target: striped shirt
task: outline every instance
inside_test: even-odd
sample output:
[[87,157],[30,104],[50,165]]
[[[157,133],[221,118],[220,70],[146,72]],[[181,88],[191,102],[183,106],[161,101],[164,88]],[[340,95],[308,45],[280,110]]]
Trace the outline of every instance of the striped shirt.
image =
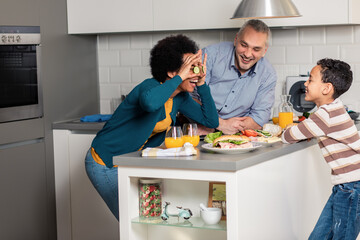
[[332,170],[332,182],[334,185],[344,183],[356,181],[360,180],[360,138],[357,129],[349,115],[346,111],[340,99],[336,98],[332,103],[323,105],[307,119],[297,125],[285,130],[282,136],[282,141],[285,143],[294,143],[308,138],[317,137],[319,146],[326,162],[328,163]]

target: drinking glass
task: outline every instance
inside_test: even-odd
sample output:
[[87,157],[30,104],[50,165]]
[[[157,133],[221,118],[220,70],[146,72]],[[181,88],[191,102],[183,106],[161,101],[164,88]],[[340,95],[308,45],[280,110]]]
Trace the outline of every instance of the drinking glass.
[[166,148],[171,148],[182,147],[184,143],[183,138],[183,134],[180,126],[173,126],[167,131],[165,139],[165,144]]
[[187,142],[191,143],[195,148],[199,143],[200,139],[199,133],[198,135],[198,131],[197,124],[195,123],[185,123],[183,126],[183,135],[184,143]]
[[278,107],[273,107],[272,118],[273,125],[274,124],[278,124],[279,122],[279,118]]

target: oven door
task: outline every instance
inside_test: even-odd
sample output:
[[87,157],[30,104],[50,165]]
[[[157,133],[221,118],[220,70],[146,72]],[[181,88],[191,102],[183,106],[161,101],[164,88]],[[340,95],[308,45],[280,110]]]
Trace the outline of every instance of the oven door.
[[40,76],[40,46],[36,45],[21,45],[17,46],[0,46],[0,122],[5,122],[42,117],[43,114],[42,101],[42,94]]

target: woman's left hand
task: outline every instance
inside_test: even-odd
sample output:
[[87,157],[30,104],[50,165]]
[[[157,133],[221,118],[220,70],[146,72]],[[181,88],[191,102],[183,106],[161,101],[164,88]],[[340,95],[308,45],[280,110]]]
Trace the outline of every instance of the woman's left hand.
[[204,60],[202,64],[200,61],[199,66],[200,70],[201,69],[200,73],[200,77],[196,85],[199,86],[203,85],[205,83],[206,71],[207,54],[205,52],[204,56]]

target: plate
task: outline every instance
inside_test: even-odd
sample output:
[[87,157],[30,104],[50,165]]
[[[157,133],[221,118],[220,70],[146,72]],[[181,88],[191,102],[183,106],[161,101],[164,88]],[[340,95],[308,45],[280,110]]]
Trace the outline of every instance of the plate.
[[216,148],[212,146],[212,143],[205,143],[207,144],[203,144],[201,147],[209,151],[226,154],[232,154],[245,153],[253,151],[263,146],[260,145],[262,144],[256,143],[252,143],[253,145],[253,147],[249,148],[238,148],[226,149]]

